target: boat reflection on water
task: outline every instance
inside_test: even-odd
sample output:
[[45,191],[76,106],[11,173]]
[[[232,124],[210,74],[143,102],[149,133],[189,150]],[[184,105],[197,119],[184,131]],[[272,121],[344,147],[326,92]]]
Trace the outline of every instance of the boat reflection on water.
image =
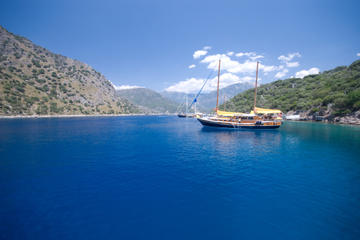
[[227,128],[223,128],[203,127],[200,131],[201,135],[202,134],[208,135],[207,139],[211,139],[212,144],[212,148],[213,148],[223,153],[229,154],[231,152],[231,148],[234,148],[233,152],[239,154],[238,147],[243,148],[247,151],[251,151],[257,149],[256,154],[262,155],[262,153],[265,153],[281,147],[282,132],[275,129],[264,131],[255,131],[246,129],[239,131],[235,131],[232,129]]

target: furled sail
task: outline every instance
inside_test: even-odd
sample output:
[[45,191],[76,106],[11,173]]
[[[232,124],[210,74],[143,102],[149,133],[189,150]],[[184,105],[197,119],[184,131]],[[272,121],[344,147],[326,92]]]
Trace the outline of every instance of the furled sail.
[[244,115],[244,113],[236,112],[230,112],[217,110],[217,115],[220,116],[231,117]]
[[[281,110],[275,109],[267,109],[255,107],[255,113],[260,114],[281,114],[282,112]],[[251,113],[254,113],[254,111],[251,111]]]

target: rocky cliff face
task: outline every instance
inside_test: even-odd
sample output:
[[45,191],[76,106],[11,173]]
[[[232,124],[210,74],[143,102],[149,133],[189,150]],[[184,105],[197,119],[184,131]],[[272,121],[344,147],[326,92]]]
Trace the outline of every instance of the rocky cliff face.
[[138,112],[137,108],[126,100],[116,96],[115,90],[110,82],[101,74],[88,65],[79,61],[57,54],[55,54],[42,47],[36,45],[27,39],[13,34],[0,26],[0,115],[16,115],[77,114],[116,114]]

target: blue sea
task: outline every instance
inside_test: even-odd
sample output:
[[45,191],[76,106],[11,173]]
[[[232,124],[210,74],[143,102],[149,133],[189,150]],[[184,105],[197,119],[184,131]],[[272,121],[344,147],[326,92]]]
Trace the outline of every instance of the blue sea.
[[101,117],[34,119],[0,119],[0,239],[207,239],[360,239],[360,127],[304,122],[287,122],[278,130],[234,130],[203,128],[196,120],[165,116],[144,116],[140,117]]

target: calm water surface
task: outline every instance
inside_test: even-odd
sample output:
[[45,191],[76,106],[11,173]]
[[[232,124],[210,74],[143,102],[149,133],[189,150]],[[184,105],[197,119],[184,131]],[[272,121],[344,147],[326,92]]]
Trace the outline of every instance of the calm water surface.
[[360,239],[360,127],[329,125],[318,123],[287,122],[278,130],[218,130],[202,128],[195,119],[181,119],[174,117],[109,117],[105,118],[30,119],[0,120],[0,239]]

